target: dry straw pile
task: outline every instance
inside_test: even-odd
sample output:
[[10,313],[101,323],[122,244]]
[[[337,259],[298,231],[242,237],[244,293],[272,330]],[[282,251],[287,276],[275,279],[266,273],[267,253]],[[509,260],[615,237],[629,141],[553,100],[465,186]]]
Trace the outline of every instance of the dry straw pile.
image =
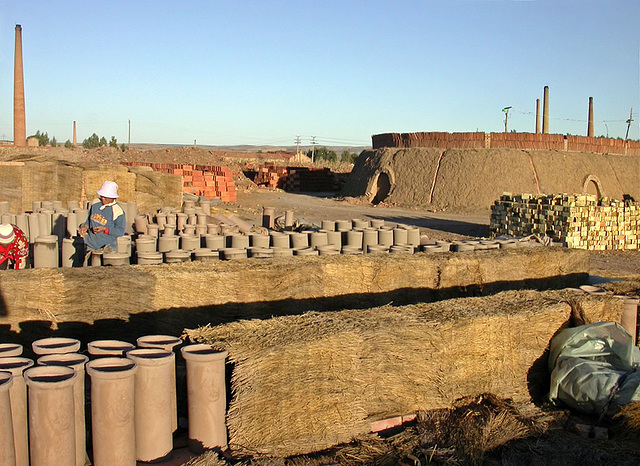
[[607,297],[582,296],[570,291],[509,291],[482,298],[463,298],[398,307],[389,305],[370,309],[320,313],[314,312],[265,320],[246,320],[213,327],[208,326],[184,332],[191,340],[202,341],[227,350],[232,367],[232,397],[227,420],[231,448],[238,452],[288,456],[321,450],[369,432],[371,422],[400,414],[448,407],[459,397],[488,393],[522,402],[541,396],[548,388],[545,351],[553,335],[568,322],[572,312],[580,314],[589,321],[608,320],[620,321],[621,300]]
[[221,323],[243,318],[268,318],[274,315],[301,313],[310,310],[330,310],[372,307],[391,302],[403,304],[495,292],[510,288],[542,288],[577,285],[585,281],[589,269],[588,252],[539,247],[475,252],[403,255],[326,256],[311,258],[295,257],[263,261],[254,259],[141,266],[95,267],[8,271],[0,274],[0,289],[5,303],[0,303],[0,324],[10,324],[15,327],[22,321],[36,320],[92,322],[104,318],[128,319],[131,314],[164,312],[156,319],[161,322],[170,318],[182,328],[207,323]]

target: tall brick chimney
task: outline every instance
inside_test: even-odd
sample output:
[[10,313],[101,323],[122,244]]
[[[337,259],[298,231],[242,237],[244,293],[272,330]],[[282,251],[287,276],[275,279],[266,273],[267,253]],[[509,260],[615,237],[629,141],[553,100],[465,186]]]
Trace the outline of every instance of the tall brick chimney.
[[77,146],[76,128],[76,121],[73,121],[73,145],[74,147]]
[[589,97],[588,110],[588,123],[587,136],[590,137],[594,137],[594,124],[593,103],[593,97]]
[[543,104],[543,111],[542,132],[544,134],[549,134],[549,87],[545,85],[544,89]]
[[15,25],[15,45],[14,68],[14,146],[26,146],[26,125],[25,108],[24,85],[23,72],[22,49],[22,42],[21,25]]
[[536,121],[535,132],[536,134],[540,134],[540,99],[536,99]]

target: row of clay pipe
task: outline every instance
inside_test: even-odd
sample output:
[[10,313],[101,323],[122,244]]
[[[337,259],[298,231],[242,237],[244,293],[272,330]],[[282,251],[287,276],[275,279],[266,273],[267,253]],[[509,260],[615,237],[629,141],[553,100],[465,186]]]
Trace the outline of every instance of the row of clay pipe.
[[403,225],[391,225],[380,219],[322,220],[321,227],[304,231],[290,230],[294,223],[293,211],[285,211],[285,231],[274,230],[275,220],[274,209],[263,207],[262,228],[258,228],[234,215],[210,214],[210,204],[204,200],[197,206],[194,201],[185,201],[181,210],[173,207],[164,207],[153,215],[146,214],[136,215],[134,221],[135,233],[118,238],[116,250],[104,253],[100,251],[92,253],[89,262],[85,264],[82,240],[74,236],[63,238],[61,244],[58,235],[42,235],[36,238],[33,253],[33,268],[46,268],[135,264],[146,265],[196,261],[229,260],[251,257],[256,258],[350,254],[437,252],[456,252],[540,245],[534,242],[522,242],[515,240],[495,240],[479,239],[455,241],[436,241],[420,235],[420,228]]
[[[41,339],[32,343],[32,350],[38,357],[36,366],[33,360],[22,356],[22,345],[11,343],[0,343],[0,466],[83,466],[87,464],[110,466],[134,465],[138,462],[156,462],[170,459],[173,449],[173,435],[178,427],[177,413],[175,348],[183,342],[179,338],[162,335],[150,335],[138,338],[137,345],[117,340],[97,340],[86,345],[89,356],[79,353],[80,343],[77,339],[57,337]],[[196,454],[213,448],[225,449],[227,444],[225,417],[226,403],[225,369],[226,351],[218,351],[206,344],[192,344],[182,347],[180,353],[186,362],[189,447]],[[90,399],[92,455],[87,454],[87,432],[85,416],[85,369],[90,381]]]
[[[91,201],[68,201],[64,203],[60,201],[33,201],[31,211],[16,214],[10,213],[8,209],[9,205],[7,201],[0,201],[0,223],[13,223],[21,229],[30,243],[35,243],[40,236],[56,236],[60,244],[64,238],[69,238],[76,235],[78,225],[87,219]],[[137,203],[119,201],[119,205],[124,209],[126,219],[134,219],[137,212]],[[128,235],[133,233],[133,220],[125,225],[125,231]]]

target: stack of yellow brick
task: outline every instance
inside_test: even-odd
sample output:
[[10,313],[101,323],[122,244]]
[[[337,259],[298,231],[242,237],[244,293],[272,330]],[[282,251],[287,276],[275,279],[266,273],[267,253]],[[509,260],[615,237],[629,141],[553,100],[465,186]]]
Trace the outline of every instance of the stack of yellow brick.
[[527,236],[532,234],[546,235],[568,247],[591,250],[630,249],[638,249],[638,232],[640,228],[640,208],[638,204],[627,201],[610,200],[606,198],[598,199],[593,195],[533,195],[529,194],[515,195],[505,193],[492,205],[492,210],[490,228],[493,236],[506,235],[517,237]]

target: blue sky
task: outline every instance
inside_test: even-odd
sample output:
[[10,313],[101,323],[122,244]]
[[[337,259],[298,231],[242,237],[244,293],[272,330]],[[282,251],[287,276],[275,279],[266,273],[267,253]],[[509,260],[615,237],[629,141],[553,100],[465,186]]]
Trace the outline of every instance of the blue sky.
[[629,138],[640,139],[640,0],[567,0],[277,1],[241,1],[191,0],[186,2],[121,0],[91,1],[0,0],[0,139],[13,138],[13,63],[15,24],[22,24],[27,126],[27,135],[43,130],[61,142],[72,138],[73,120],[77,122],[79,142],[93,133],[127,143],[129,119],[132,143],[212,144],[292,145],[297,135],[306,146],[314,135],[321,145],[369,145],[372,133],[420,131],[504,131],[504,107],[510,106],[509,130],[535,132],[535,99],[542,99],[545,84],[550,88],[550,132],[586,135],[588,98],[594,97],[595,134],[624,137],[631,107],[634,113]]

